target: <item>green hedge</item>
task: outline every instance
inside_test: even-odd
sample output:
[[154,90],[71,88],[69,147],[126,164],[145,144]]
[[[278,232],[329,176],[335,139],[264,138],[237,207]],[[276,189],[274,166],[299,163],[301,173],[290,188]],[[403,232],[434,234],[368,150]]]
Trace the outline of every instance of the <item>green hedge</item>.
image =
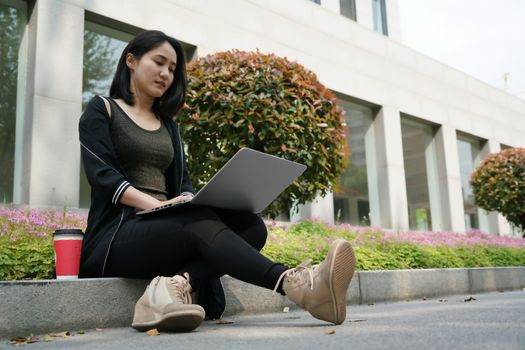
[[[329,226],[313,222],[303,222],[287,228],[270,226],[268,241],[262,253],[274,260],[293,267],[307,259],[312,259],[315,264],[321,262],[326,254],[330,242],[337,236],[352,241],[355,250],[358,270],[381,270],[435,268],[482,267],[509,266],[525,266],[525,247],[511,247],[481,244],[449,246],[444,244],[433,246],[404,241],[394,241],[387,239],[381,230],[366,229],[341,226]],[[0,237],[0,280],[43,279],[51,279],[54,263],[52,241],[50,237],[27,236],[21,235],[12,242],[8,234]]]
[[[406,242],[368,242],[363,245],[354,245],[357,263],[357,269],[362,270],[426,269],[431,268],[457,268],[480,267],[515,266],[525,266],[525,248],[516,248],[496,246],[483,246],[479,245],[450,247],[445,245],[437,246],[429,246]],[[307,258],[312,259],[316,263],[322,261],[327,251],[329,243],[325,236],[317,234],[310,234],[306,236],[296,236],[292,233],[288,233],[283,230],[273,230],[272,234],[278,236],[278,241],[274,238],[269,241],[263,250],[264,254],[270,258],[290,266],[295,266]],[[349,238],[347,234],[334,233],[333,237]]]
[[54,255],[52,242],[49,238],[31,237],[33,238],[23,239],[13,242],[6,240],[0,240],[0,280],[44,279],[51,279],[54,266]]

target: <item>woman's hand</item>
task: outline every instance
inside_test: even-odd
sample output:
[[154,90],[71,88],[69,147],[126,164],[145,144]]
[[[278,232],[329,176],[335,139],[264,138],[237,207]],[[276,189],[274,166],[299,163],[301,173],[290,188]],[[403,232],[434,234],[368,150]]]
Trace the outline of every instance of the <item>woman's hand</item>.
[[161,201],[147,194],[142,192],[131,186],[129,186],[125,191],[120,199],[120,203],[142,210],[148,209],[152,209],[164,205],[172,203],[177,203],[191,199],[194,196],[190,195],[183,195],[170,199],[166,201]]
[[181,195],[173,198],[166,201],[161,201],[149,195],[138,190],[132,186],[129,186],[124,192],[120,199],[120,203],[142,210],[148,209],[152,209],[164,205],[174,203],[178,203],[183,201],[187,201],[193,197],[193,195]]
[[166,201],[161,201],[161,205],[163,205],[182,202],[186,202],[190,200],[194,196],[190,195],[181,195],[176,197],[175,197]]

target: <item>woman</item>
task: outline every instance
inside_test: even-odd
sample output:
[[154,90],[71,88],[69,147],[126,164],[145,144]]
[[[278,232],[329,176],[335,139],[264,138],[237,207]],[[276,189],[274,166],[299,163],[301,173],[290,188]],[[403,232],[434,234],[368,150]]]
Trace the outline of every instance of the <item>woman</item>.
[[191,291],[200,291],[207,282],[226,274],[246,282],[277,291],[310,312],[314,317],[337,324],[342,323],[346,316],[346,292],[356,266],[351,245],[342,239],[333,242],[324,263],[310,268],[308,261],[292,269],[272,261],[259,253],[266,241],[267,232],[263,221],[255,214],[195,206],[186,206],[170,212],[148,217],[134,215],[138,210],[149,209],[193,196],[194,190],[186,167],[184,150],[177,125],[173,118],[185,102],[186,80],[184,53],[179,42],[159,31],[146,31],[135,37],[122,52],[110,91],[110,98],[96,97],[89,102],[80,120],[79,129],[83,164],[91,187],[92,199],[82,253],[80,277],[115,276],[133,278],[153,279],[136,305],[132,327],[141,331],[153,328],[172,331],[190,331],[199,326],[205,316],[204,308],[191,302]]

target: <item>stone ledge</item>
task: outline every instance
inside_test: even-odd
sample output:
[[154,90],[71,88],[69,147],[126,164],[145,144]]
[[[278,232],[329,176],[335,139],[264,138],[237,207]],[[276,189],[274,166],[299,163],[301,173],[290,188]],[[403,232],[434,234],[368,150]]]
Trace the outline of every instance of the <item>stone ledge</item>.
[[427,297],[427,298],[448,295],[471,293],[469,278],[469,269],[421,269],[418,270],[367,271],[359,274],[360,296],[360,302],[363,304],[367,303],[382,302],[401,301]]
[[[23,335],[95,328],[104,328],[130,325],[136,300],[140,297],[149,281],[118,278],[106,278],[102,279],[82,279],[74,281],[41,280],[37,281],[8,281],[0,282],[0,338]],[[479,293],[492,291],[521,289],[525,287],[525,267],[504,267],[498,268],[447,269],[376,271],[358,271],[354,277],[347,294],[347,302],[351,304],[398,301],[458,294]],[[226,276],[222,278],[227,302],[225,316],[246,313],[256,313],[279,312],[286,306],[295,307],[286,298],[278,294],[272,295],[272,291],[250,285]]]

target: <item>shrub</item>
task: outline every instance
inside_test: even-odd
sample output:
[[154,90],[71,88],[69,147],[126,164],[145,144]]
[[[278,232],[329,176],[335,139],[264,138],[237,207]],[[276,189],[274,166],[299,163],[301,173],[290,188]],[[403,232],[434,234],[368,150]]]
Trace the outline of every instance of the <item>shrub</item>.
[[442,245],[433,247],[431,246],[422,246],[422,248],[425,253],[426,259],[425,264],[421,267],[426,268],[457,268],[462,267],[462,260],[458,255],[455,249],[449,246]]
[[22,239],[16,242],[8,244],[0,240],[0,280],[46,279],[50,279],[52,275],[54,268],[53,247],[52,240],[46,237],[36,237],[32,239]]
[[316,75],[299,64],[271,54],[233,50],[202,57],[188,64],[188,83],[187,104],[178,117],[184,139],[187,145],[189,171],[198,189],[210,179],[222,165],[242,147],[248,147],[307,165],[308,169],[272,203],[265,213],[275,218],[279,213],[288,212],[296,204],[301,204],[314,199],[317,194],[325,195],[331,188],[344,168],[345,152],[345,132],[342,118],[343,112],[337,105],[335,95],[318,81]]
[[510,148],[502,151],[496,154],[489,155],[475,170],[471,176],[470,181],[475,198],[475,204],[484,209],[490,211],[497,211],[506,217],[507,220],[522,230],[525,230],[525,148]]
[[[385,232],[379,229],[346,225],[327,225],[320,222],[305,221],[284,227],[272,221],[267,221],[269,234],[267,243],[262,251],[264,255],[277,262],[293,267],[310,258],[314,264],[323,261],[331,241],[336,238],[343,238],[351,241],[355,251],[358,270],[377,270],[497,266],[525,266],[525,240],[517,238],[488,236],[476,230],[467,234],[418,232],[412,233],[399,233]],[[0,280],[43,279],[51,279],[54,265],[52,232],[58,228],[85,228],[86,215],[55,211],[19,210],[8,210],[0,208]]]
[[84,229],[86,225],[86,215],[54,210],[39,210],[9,209],[0,207],[0,280],[47,279],[51,278],[54,268],[54,259],[52,234],[56,229],[67,228],[77,228]]

